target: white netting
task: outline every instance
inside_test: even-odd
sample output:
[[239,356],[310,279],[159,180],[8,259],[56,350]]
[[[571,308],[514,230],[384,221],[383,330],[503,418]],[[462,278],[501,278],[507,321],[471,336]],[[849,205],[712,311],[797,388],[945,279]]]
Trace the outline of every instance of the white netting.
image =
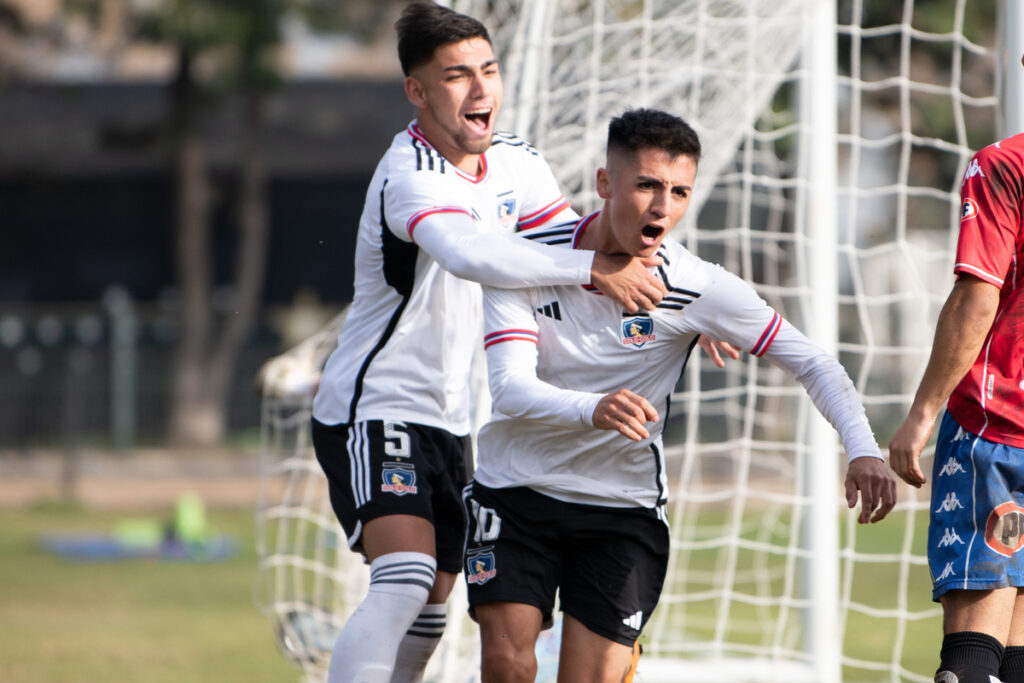
[[[924,558],[928,492],[900,486],[900,506],[882,525],[859,528],[840,497],[840,488],[806,491],[812,459],[843,457],[837,452],[811,452],[805,444],[814,419],[801,388],[769,364],[747,357],[719,371],[695,356],[674,398],[666,439],[672,484],[673,556],[662,601],[645,633],[639,681],[683,676],[674,658],[687,659],[686,680],[812,680],[821,654],[807,630],[811,579],[824,567],[839,565],[838,668],[845,681],[931,681],[942,629]],[[809,298],[821,285],[808,280],[816,256],[807,211],[813,122],[806,117],[810,66],[800,53],[814,0],[467,0],[454,6],[485,21],[503,60],[506,94],[502,125],[537,143],[579,211],[594,208],[593,173],[600,163],[608,118],[629,106],[655,106],[677,113],[695,125],[705,148],[693,208],[676,235],[693,251],[738,273],[799,328],[815,327]],[[972,151],[996,138],[994,1],[861,2],[841,0],[834,29],[838,49],[836,226],[838,271],[838,353],[865,401],[875,435],[884,445],[902,418],[926,360],[939,307],[949,291],[960,176]],[[271,474],[261,510],[263,599],[290,656],[314,679],[322,675],[335,630],[362,596],[364,577],[334,521],[308,440],[309,398],[275,394],[271,380],[264,404],[264,444]],[[462,681],[473,677],[474,632],[457,605],[449,610],[450,631],[431,668],[435,680]],[[834,501],[840,541],[833,555],[807,549],[813,499]],[[283,358],[304,357],[314,372],[332,345],[336,328]]]

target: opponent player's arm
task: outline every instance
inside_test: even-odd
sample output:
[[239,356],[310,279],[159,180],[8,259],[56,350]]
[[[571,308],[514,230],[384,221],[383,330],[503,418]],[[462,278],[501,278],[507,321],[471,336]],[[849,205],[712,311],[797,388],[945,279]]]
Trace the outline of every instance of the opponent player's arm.
[[920,455],[931,436],[936,418],[955,388],[974,363],[988,335],[998,307],[1000,291],[995,285],[969,275],[962,275],[955,284],[941,311],[937,325],[931,355],[907,417],[897,430],[889,444],[890,466],[905,482],[919,488],[926,480],[919,464]]

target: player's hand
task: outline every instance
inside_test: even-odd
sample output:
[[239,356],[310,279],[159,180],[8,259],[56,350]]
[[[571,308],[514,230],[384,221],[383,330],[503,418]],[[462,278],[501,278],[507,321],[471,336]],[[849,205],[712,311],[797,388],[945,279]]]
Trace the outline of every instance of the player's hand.
[[642,259],[622,254],[614,255],[596,251],[591,270],[591,281],[600,291],[620,305],[627,313],[635,313],[641,310],[653,310],[667,292],[664,283],[647,269],[662,263],[662,258],[656,255]]
[[733,360],[738,360],[740,349],[727,342],[710,338],[702,334],[698,338],[698,344],[704,351],[707,356],[714,362],[717,367],[721,368],[725,368],[725,363],[720,354],[720,351]]
[[657,422],[658,414],[651,404],[645,398],[625,389],[620,389],[602,397],[594,411],[592,421],[595,427],[599,429],[614,430],[635,441],[640,441],[650,436],[644,425],[648,422]]
[[930,439],[934,426],[934,419],[917,418],[911,414],[901,425],[897,430],[889,444],[889,460],[891,468],[907,483],[918,488],[927,481],[920,467],[920,455]]
[[845,482],[846,499],[851,509],[856,507],[859,490],[862,504],[858,520],[861,524],[877,522],[885,518],[896,504],[896,484],[884,461],[870,456],[855,458],[850,462]]

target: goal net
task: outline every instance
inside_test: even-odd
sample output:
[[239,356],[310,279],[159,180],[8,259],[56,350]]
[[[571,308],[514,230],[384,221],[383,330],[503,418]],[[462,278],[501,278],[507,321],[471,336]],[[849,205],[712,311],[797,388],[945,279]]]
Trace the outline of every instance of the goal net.
[[[692,251],[739,274],[790,321],[839,357],[860,391],[875,435],[884,447],[904,415],[926,362],[939,309],[951,286],[961,176],[973,151],[998,138],[1009,124],[999,109],[999,75],[1017,75],[1019,58],[1000,52],[997,25],[1011,32],[1019,8],[992,0],[838,0],[455,0],[454,8],[480,18],[489,28],[504,71],[505,97],[501,125],[536,143],[579,212],[597,208],[594,182],[609,119],[629,107],[663,108],[687,119],[700,134],[704,150],[690,211],[674,235]],[[671,486],[672,556],[662,601],[641,639],[644,649],[637,680],[931,681],[941,638],[941,612],[932,601],[925,555],[929,492],[900,485],[898,507],[881,525],[858,526],[841,495],[845,458],[831,428],[818,416],[800,386],[770,364],[748,355],[720,370],[696,354],[677,387],[665,436]],[[322,680],[335,634],[365,592],[366,571],[347,546],[327,501],[325,481],[313,457],[308,432],[311,387],[334,342],[338,323],[272,362],[265,373],[263,411],[265,494],[258,511],[261,599],[287,656],[312,680]],[[474,681],[477,641],[458,587],[449,610],[449,628],[427,675],[431,681]],[[930,472],[931,448],[921,464]]]

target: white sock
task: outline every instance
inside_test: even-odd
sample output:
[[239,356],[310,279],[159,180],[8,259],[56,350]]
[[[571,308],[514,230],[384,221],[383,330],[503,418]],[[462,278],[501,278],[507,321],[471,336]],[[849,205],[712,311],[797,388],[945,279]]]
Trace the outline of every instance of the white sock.
[[442,636],[446,625],[447,605],[441,604],[426,604],[402,639],[398,649],[394,670],[389,683],[421,683],[428,663]]
[[412,552],[397,552],[380,556],[370,564],[370,588],[364,600],[347,621],[334,646],[329,668],[328,683],[389,683],[400,641],[424,607],[435,577],[436,561],[428,555]]

